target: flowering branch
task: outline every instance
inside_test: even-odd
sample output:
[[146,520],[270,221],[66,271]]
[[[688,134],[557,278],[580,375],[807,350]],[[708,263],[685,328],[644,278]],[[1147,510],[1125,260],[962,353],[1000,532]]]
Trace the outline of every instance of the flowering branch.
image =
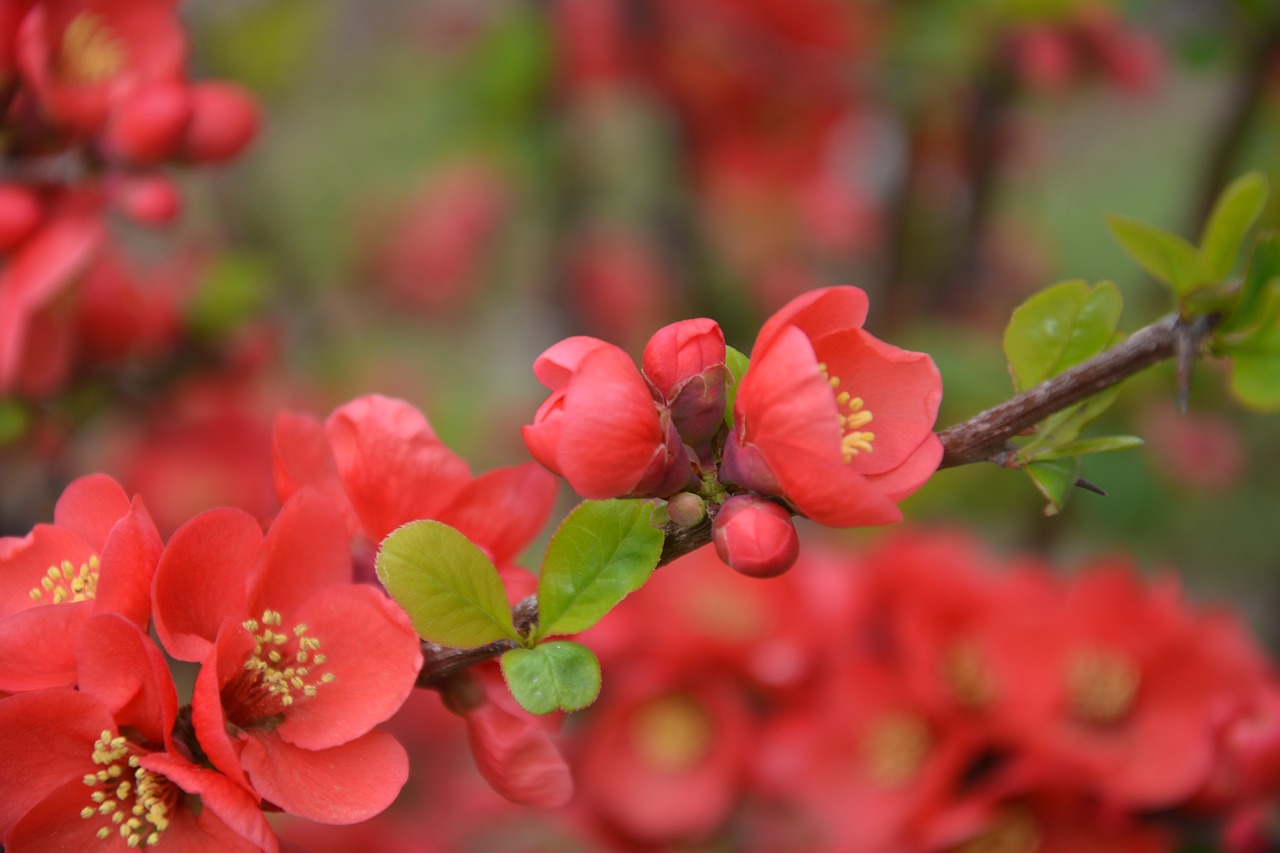
[[[945,450],[939,469],[986,461],[1006,466],[1014,465],[1014,449],[1009,442],[1045,418],[1117,384],[1145,368],[1174,357],[1178,360],[1179,392],[1182,397],[1190,377],[1190,366],[1222,318],[1213,314],[1186,320],[1174,313],[1138,331],[1122,343],[1006,401],[938,433]],[[424,664],[416,683],[420,687],[440,687],[450,677],[474,665],[497,657],[518,645],[514,641],[502,640],[475,648],[457,649],[423,641]],[[696,526],[685,528],[669,522],[658,568],[711,543],[716,504],[708,502],[708,516]],[[531,595],[513,606],[513,622],[523,636],[538,623],[537,599]]]

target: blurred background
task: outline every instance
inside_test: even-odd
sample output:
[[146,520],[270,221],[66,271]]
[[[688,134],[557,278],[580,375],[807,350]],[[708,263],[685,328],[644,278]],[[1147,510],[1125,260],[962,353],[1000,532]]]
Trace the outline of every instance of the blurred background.
[[[527,459],[519,434],[544,396],[529,367],[541,350],[571,333],[601,336],[636,353],[656,327],[689,316],[713,316],[745,352],[761,319],[802,290],[851,283],[869,291],[874,335],[933,355],[945,379],[941,428],[1012,395],[999,340],[1010,311],[1037,289],[1064,279],[1116,280],[1127,302],[1121,327],[1132,332],[1173,308],[1170,296],[1125,256],[1106,231],[1105,214],[1122,213],[1195,238],[1217,190],[1250,168],[1280,179],[1280,11],[1271,0],[192,0],[181,5],[192,76],[236,80],[259,98],[262,120],[256,140],[227,165],[167,172],[181,190],[182,214],[160,229],[115,212],[100,257],[39,315],[61,345],[26,355],[0,401],[0,534],[20,535],[48,516],[64,483],[100,469],[142,495],[166,534],[202,508],[235,503],[269,520],[277,505],[271,481],[270,424],[282,407],[322,416],[356,394],[401,396],[423,409],[443,439],[478,470]],[[1174,413],[1172,370],[1163,365],[1135,378],[1095,430],[1138,434],[1145,448],[1086,458],[1083,474],[1110,494],[1080,493],[1053,519],[1025,476],[983,465],[941,472],[903,507],[911,523],[965,525],[1002,553],[1035,551],[1064,566],[1124,549],[1146,570],[1175,570],[1200,599],[1232,603],[1273,650],[1280,641],[1280,451],[1275,421],[1237,405],[1217,364],[1199,364],[1187,416]],[[844,537],[869,548],[884,531],[860,531]],[[1274,201],[1263,225],[1280,225]]]

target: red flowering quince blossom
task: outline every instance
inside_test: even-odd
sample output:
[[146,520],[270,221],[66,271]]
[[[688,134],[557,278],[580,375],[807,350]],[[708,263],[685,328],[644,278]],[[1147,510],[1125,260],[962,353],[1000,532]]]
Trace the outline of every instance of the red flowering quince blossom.
[[652,390],[633,361],[621,348],[592,337],[574,336],[552,346],[536,359],[532,370],[539,381],[553,392],[537,411],[533,424],[522,427],[525,442],[533,457],[551,471],[563,477],[578,494],[595,500],[619,497],[665,497],[689,485],[691,471],[686,451],[666,406],[655,401]]
[[111,851],[143,846],[180,851],[276,851],[277,842],[253,796],[218,772],[193,764],[172,737],[177,709],[176,692],[164,655],[138,627],[117,614],[103,613],[88,619],[75,644],[80,689],[61,688],[17,694],[0,702],[0,840],[9,853],[39,853],[50,850]]
[[302,489],[286,502],[265,536],[254,518],[236,509],[217,509],[201,514],[175,532],[159,561],[154,586],[156,632],[172,657],[203,663],[195,684],[192,713],[197,739],[212,765],[250,791],[289,813],[326,823],[344,824],[366,819],[389,805],[407,778],[407,755],[394,737],[372,728],[396,712],[412,689],[422,663],[420,645],[405,613],[377,587],[353,583],[348,535],[340,511],[313,489]]
[[56,504],[53,524],[40,524],[24,537],[0,537],[0,691],[11,692],[75,685],[75,638],[83,623],[96,613],[116,612],[143,629],[150,620],[150,585],[163,543],[141,499],[130,499],[114,480],[98,473],[77,480],[66,488]]
[[902,519],[896,504],[920,487],[937,468],[944,448],[932,431],[942,394],[940,375],[928,354],[906,351],[880,341],[861,328],[868,306],[866,294],[856,287],[833,287],[810,292],[793,299],[764,324],[753,347],[751,363],[741,382],[734,406],[734,427],[725,447],[721,478],[763,494],[783,497],[803,514],[823,524],[840,527],[885,524]]
[[79,132],[92,133],[99,129],[112,110],[123,98],[147,85],[180,80],[186,53],[185,39],[176,14],[176,0],[132,0],[126,4],[109,0],[47,0],[33,5],[18,28],[15,51],[20,74],[39,100],[40,107],[57,122]]
[[534,463],[505,467],[472,478],[466,463],[439,440],[426,417],[404,400],[368,394],[336,408],[322,424],[305,415],[281,412],[276,421],[273,440],[275,484],[282,502],[304,486],[314,487],[344,509],[351,533],[375,544],[396,528],[413,520],[432,519],[454,526],[484,550],[500,568],[514,558],[544,526],[553,506],[557,484],[555,478]]

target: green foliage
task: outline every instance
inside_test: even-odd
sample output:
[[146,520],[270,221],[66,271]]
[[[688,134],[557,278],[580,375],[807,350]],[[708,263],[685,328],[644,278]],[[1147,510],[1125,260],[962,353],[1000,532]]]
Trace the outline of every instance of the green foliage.
[[330,23],[333,5],[319,0],[272,0],[268,2],[241,6],[237,13],[220,15],[208,28],[210,36],[203,47],[216,70],[262,92],[282,90],[299,77],[324,41],[324,30]]
[[418,634],[426,640],[452,647],[471,648],[504,639],[522,641],[513,624],[507,599],[496,569],[481,549],[452,527],[433,520],[419,520],[407,524],[392,532],[382,543],[376,561],[376,574],[392,597],[408,614]]
[[1200,251],[1210,272],[1220,280],[1230,274],[1245,238],[1262,213],[1268,197],[1268,185],[1264,176],[1256,172],[1251,172],[1237,179],[1228,186],[1218,198],[1204,229]]
[[532,639],[538,640],[551,635],[576,633],[593,625],[628,594],[640,588],[650,576],[660,557],[665,534],[651,524],[652,505],[639,500],[584,501],[566,518],[549,543],[538,582],[539,625]]
[[1016,388],[1023,391],[1101,352],[1113,339],[1123,305],[1119,289],[1112,282],[1102,282],[1092,288],[1084,281],[1076,280],[1061,283],[1035,294],[1014,311],[1004,335],[1004,347]]
[[1280,409],[1280,233],[1268,232],[1258,238],[1234,309],[1223,323],[1214,345],[1215,353],[1229,358],[1232,364],[1230,387],[1234,395],[1245,405],[1258,410],[1269,411]]
[[24,436],[28,427],[30,419],[26,408],[16,400],[6,400],[0,399],[0,446],[15,442]]
[[733,410],[739,385],[749,365],[749,358],[739,351],[731,346],[726,346],[726,365],[730,372],[732,378],[727,387],[725,410],[725,423],[732,428],[734,421],[734,415]]
[[532,714],[543,715],[557,710],[574,711],[590,705],[598,695],[601,683],[600,665],[594,653],[584,646],[573,641],[553,641],[530,648],[513,649],[503,655],[500,662],[502,671],[509,689],[521,707]]
[[218,338],[239,327],[261,310],[271,287],[269,269],[260,257],[248,252],[228,252],[219,256],[207,274],[197,295],[189,309],[189,321],[198,335],[208,338]]
[[1056,515],[1066,503],[1075,485],[1079,475],[1080,463],[1077,457],[1029,462],[1023,467],[1037,489],[1048,500],[1043,513],[1048,516]]
[[1179,298],[1184,298],[1201,286],[1215,282],[1219,278],[1201,253],[1185,239],[1168,231],[1129,218],[1112,215],[1107,220],[1112,233],[1131,257],[1153,276],[1171,287]]

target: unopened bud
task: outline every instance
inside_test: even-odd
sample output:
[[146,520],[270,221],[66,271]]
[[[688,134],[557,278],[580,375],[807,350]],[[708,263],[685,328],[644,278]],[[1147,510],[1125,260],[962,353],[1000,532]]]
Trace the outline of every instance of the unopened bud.
[[715,520],[713,536],[717,553],[722,561],[744,575],[762,578],[777,576],[787,571],[796,561],[799,551],[799,539],[790,513],[778,504],[756,495],[739,495],[728,498]]
[[705,503],[702,498],[695,494],[688,492],[681,492],[668,499],[667,506],[668,513],[672,521],[681,528],[691,528],[702,522],[707,516]]

